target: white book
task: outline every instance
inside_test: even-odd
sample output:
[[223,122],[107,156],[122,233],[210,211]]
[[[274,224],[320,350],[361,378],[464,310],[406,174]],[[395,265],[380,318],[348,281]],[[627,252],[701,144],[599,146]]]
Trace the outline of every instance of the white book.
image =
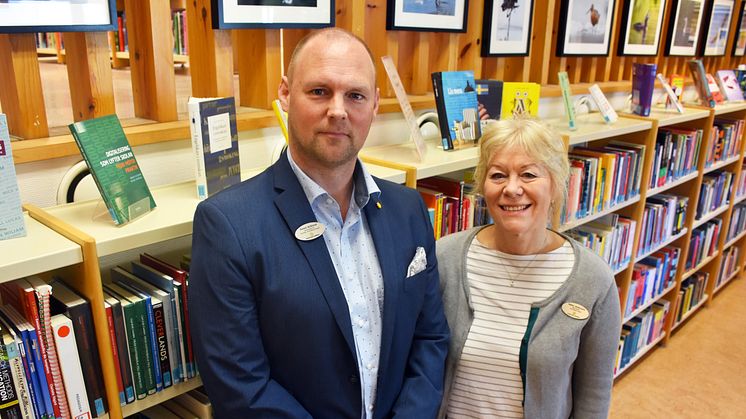
[[11,150],[11,145],[6,116],[0,113],[0,240],[26,236],[26,231],[19,190],[17,182],[15,168]]
[[66,395],[70,412],[72,418],[90,418],[91,414],[84,382],[82,369],[74,333],[72,320],[63,314],[59,314],[51,317],[51,322],[54,339],[55,348],[56,347]]

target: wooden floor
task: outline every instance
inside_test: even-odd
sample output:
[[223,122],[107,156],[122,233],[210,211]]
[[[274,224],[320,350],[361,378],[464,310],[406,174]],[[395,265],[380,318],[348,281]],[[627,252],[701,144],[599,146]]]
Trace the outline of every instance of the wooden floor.
[[708,308],[703,309],[675,331],[667,346],[658,348],[627,373],[619,378],[613,388],[610,418],[746,418],[746,280],[738,279],[728,285],[718,293]]

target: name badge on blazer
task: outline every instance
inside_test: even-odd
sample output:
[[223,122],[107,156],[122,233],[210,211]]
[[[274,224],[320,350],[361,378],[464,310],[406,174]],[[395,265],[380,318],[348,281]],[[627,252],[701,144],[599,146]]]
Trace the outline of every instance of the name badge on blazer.
[[315,239],[323,235],[325,229],[324,225],[318,222],[311,222],[304,224],[297,229],[294,234],[297,239],[303,241],[310,241]]

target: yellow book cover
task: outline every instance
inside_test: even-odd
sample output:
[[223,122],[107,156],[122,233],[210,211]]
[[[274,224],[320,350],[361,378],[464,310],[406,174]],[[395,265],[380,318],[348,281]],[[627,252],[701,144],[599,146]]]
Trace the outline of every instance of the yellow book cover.
[[525,115],[538,116],[539,101],[540,95],[540,85],[536,83],[522,82],[504,82],[503,87],[501,112],[500,119],[508,119],[520,115]]

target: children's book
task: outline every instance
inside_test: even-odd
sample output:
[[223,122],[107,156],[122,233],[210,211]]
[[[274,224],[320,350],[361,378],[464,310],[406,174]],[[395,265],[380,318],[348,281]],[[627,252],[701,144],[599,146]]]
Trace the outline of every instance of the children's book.
[[740,86],[740,84],[733,70],[718,70],[716,73],[718,84],[722,93],[728,101],[744,101],[744,96]]
[[[677,74],[672,74],[669,80],[669,84],[671,88],[674,93],[679,104],[681,104],[682,95],[684,88],[684,76]],[[666,104],[667,109],[679,109],[669,96],[667,97]]]
[[447,150],[476,145],[481,135],[481,129],[478,114],[478,105],[475,79],[472,71],[453,71],[449,72],[436,72],[432,73],[433,88],[439,120],[443,149]]
[[25,225],[20,196],[12,153],[6,116],[0,113],[0,240],[21,237],[26,235]]
[[87,164],[112,218],[116,225],[123,225],[153,210],[157,206],[132,150],[116,115],[109,115],[79,122],[68,125],[70,130]]
[[197,98],[191,97],[188,104],[192,141],[192,146],[195,156],[195,176],[198,199],[204,199],[241,181],[235,103],[233,97],[219,98]]
[[503,85],[503,93],[501,115],[501,119],[507,119],[522,115],[538,116],[540,92],[540,85],[536,83],[520,82],[505,82]]

